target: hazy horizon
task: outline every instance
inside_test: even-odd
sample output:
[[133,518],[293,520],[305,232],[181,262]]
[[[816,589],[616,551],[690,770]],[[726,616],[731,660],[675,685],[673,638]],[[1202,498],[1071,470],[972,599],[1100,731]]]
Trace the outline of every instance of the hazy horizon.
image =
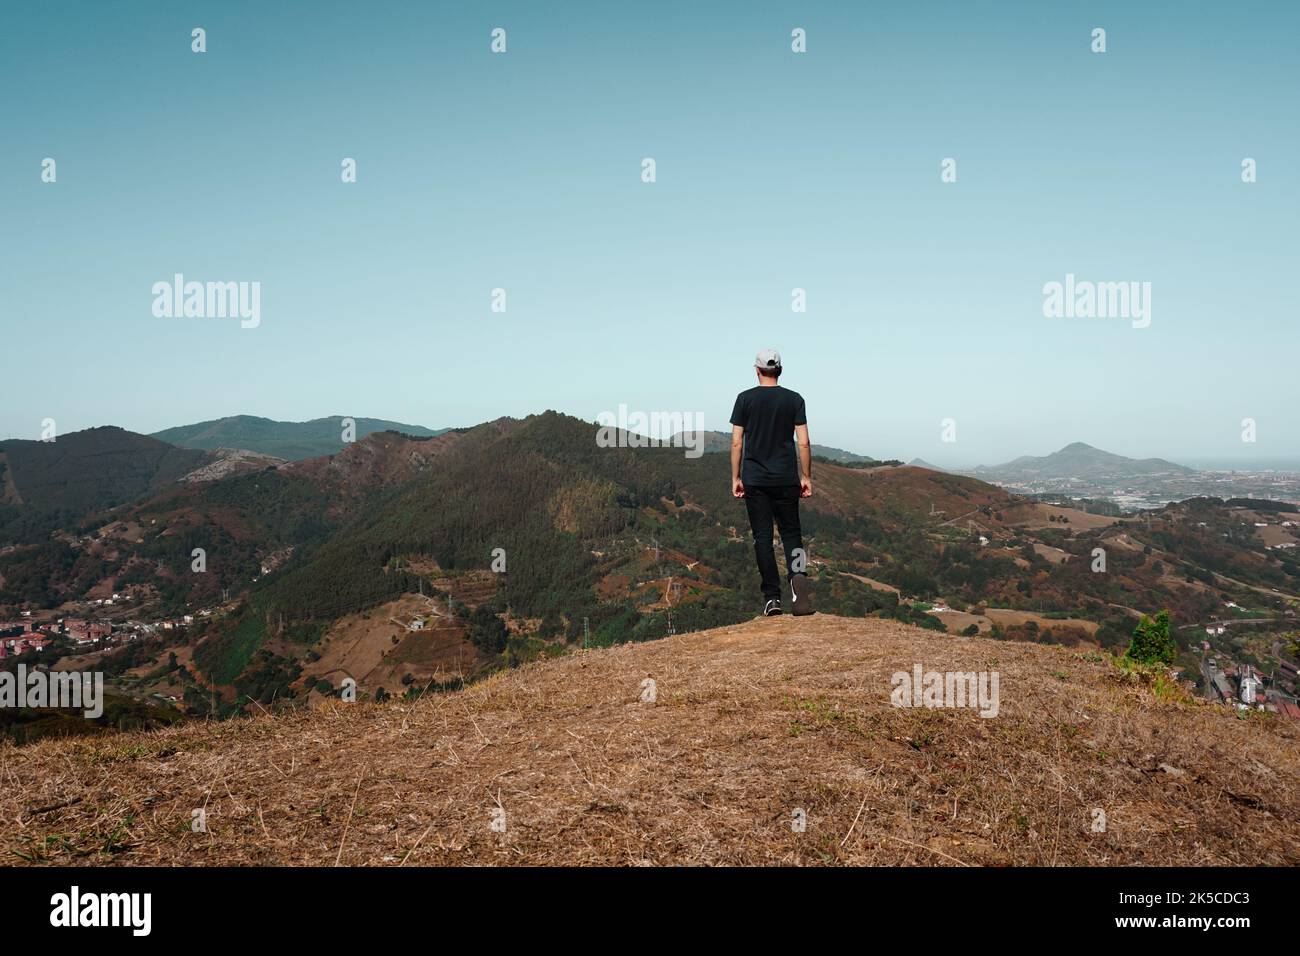
[[[1076,440],[1135,458],[1277,460],[1300,454],[1294,385],[1298,192],[1288,164],[1300,141],[1292,116],[1298,7],[1244,2],[1227,11],[1176,3],[980,6],[946,2],[867,10],[766,3],[709,7],[670,1],[647,10],[574,3],[559,14],[518,2],[478,9],[390,6],[358,18],[352,5],[99,6],[11,7],[0,13],[0,77],[10,94],[0,178],[3,238],[4,349],[12,375],[0,411],[0,434],[37,438],[47,417],[64,433],[104,423],[146,433],[241,412],[301,421],[354,408],[437,429],[556,409],[589,421],[617,407],[702,415],[705,429],[726,430],[734,395],[752,384],[754,352],[773,345],[786,357],[785,384],[805,395],[813,441],[865,454],[961,468],[1048,453]],[[259,320],[157,317],[153,288],[179,274],[194,282],[259,282]],[[1072,276],[1083,282],[1149,282],[1148,319],[1044,317],[1046,286]],[[508,30],[507,53],[490,51],[493,28]],[[792,52],[791,29],[806,30],[807,53]],[[206,53],[191,51],[192,28],[206,29]],[[341,181],[342,160],[356,159],[357,182]],[[1106,53],[1090,50],[1093,29],[1106,29]],[[506,312],[491,311],[493,289],[507,290]],[[792,312],[793,289],[805,289],[807,312]],[[42,182],[44,159],[57,160],[57,181]],[[1242,443],[1243,419],[1257,423],[1256,442]],[[1258,181],[1242,182],[1244,159],[1257,163]],[[645,157],[656,160],[656,181],[641,181]],[[940,179],[947,158],[956,159],[956,182]],[[945,419],[954,420],[956,443],[941,440]]]

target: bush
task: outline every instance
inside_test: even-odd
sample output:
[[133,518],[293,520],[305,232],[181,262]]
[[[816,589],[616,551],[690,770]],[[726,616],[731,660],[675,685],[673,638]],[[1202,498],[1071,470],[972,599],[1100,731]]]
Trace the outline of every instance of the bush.
[[1134,629],[1127,656],[1136,662],[1152,664],[1171,664],[1176,657],[1178,650],[1177,645],[1170,633],[1170,616],[1168,610],[1162,610],[1153,618],[1144,615]]

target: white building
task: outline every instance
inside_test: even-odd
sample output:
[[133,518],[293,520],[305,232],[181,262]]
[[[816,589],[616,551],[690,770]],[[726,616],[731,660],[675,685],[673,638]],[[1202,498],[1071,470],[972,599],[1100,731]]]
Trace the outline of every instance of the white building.
[[1253,705],[1256,701],[1258,692],[1263,684],[1252,669],[1247,668],[1245,673],[1240,682],[1240,700],[1247,705]]

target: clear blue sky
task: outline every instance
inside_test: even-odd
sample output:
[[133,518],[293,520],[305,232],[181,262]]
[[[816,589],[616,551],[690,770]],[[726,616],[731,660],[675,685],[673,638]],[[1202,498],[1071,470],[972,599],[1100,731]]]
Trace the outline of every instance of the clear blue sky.
[[[722,428],[760,346],[783,350],[787,384],[805,394],[813,440],[875,455],[967,464],[1045,453],[1076,439],[1136,457],[1300,456],[1297,186],[1300,5],[1289,3],[514,3],[157,3],[5,4],[0,14],[0,244],[4,371],[0,436],[36,437],[46,416],[63,432],[110,422],[142,432],[237,413],[298,420],[333,414],[366,415],[441,427],[554,408],[588,419],[618,407],[703,413],[705,427]],[[191,279],[262,282],[262,326],[245,331],[234,321],[153,317],[151,286],[179,271]],[[1044,318],[1042,286],[1070,272],[1085,280],[1152,282],[1152,322]],[[1242,446],[1240,420],[1258,421],[1258,444]],[[808,313],[790,312],[791,288],[807,288]],[[807,29],[808,53],[790,52],[791,28]],[[939,162],[956,157],[958,182],[940,183]],[[492,55],[489,32],[508,30],[508,53]],[[340,183],[342,158],[357,159],[358,183]],[[1239,181],[1244,156],[1258,160],[1258,183]],[[507,288],[508,312],[489,311],[492,288]],[[956,419],[958,443],[940,443],[940,420]],[[656,159],[658,182],[640,182],[641,158]],[[1107,29],[1107,53],[1090,52],[1092,28]],[[194,26],[206,28],[208,53],[190,52]],[[57,184],[39,181],[44,157],[57,160]]]

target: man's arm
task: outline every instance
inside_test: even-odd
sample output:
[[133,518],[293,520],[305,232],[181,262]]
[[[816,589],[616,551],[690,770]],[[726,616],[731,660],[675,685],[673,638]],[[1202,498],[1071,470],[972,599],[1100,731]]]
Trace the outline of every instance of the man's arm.
[[739,425],[733,425],[731,447],[731,479],[733,496],[739,498],[744,497],[744,488],[740,476],[740,471],[742,455],[744,428]]
[[[812,496],[811,471],[812,460],[810,439],[807,424],[797,425],[795,429],[801,470],[800,484],[801,488],[801,497],[806,498]],[[733,461],[736,454],[733,449]]]

